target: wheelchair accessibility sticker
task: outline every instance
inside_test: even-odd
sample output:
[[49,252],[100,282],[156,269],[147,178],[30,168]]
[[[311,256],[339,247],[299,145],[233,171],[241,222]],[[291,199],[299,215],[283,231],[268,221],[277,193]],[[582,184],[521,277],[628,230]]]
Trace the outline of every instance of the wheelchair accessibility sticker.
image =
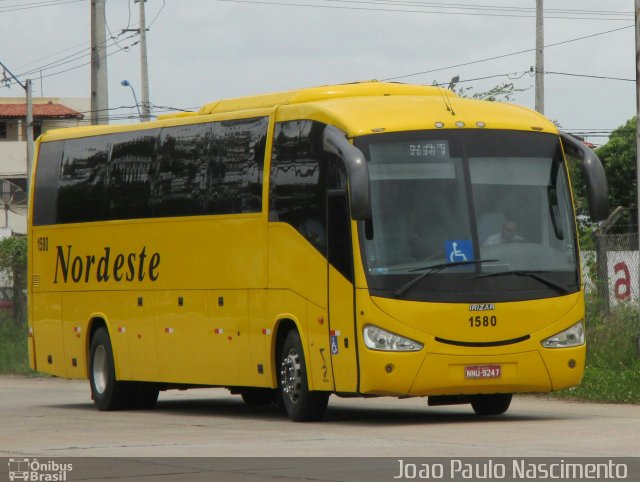
[[340,331],[338,330],[330,330],[330,350],[332,355],[336,355],[339,354],[339,349],[338,340],[340,335]]
[[471,240],[447,240],[445,247],[446,258],[448,262],[454,263],[455,262],[474,261],[473,245]]

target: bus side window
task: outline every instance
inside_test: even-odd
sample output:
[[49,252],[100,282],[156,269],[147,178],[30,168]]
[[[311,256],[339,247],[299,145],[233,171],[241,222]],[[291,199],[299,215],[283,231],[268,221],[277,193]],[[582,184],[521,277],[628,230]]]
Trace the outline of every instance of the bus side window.
[[351,243],[350,218],[349,213],[347,196],[345,191],[340,191],[336,192],[329,192],[327,197],[328,213],[328,259],[330,264],[349,280],[353,282],[353,265]]
[[50,225],[57,223],[58,207],[58,193],[60,178],[60,174],[65,141],[55,141],[40,144],[38,163],[35,178],[35,189],[39,194],[34,197],[33,216],[33,226]]
[[270,178],[270,207],[269,220],[289,223],[322,254],[326,254],[326,210],[325,206],[326,184],[326,154],[322,149],[320,139],[325,125],[310,121],[290,121],[276,124]]
[[157,141],[160,132],[158,128],[151,130],[113,135],[113,145],[108,167],[108,181],[106,195],[108,206],[108,219],[130,219],[150,217],[151,180],[152,166],[155,162]]

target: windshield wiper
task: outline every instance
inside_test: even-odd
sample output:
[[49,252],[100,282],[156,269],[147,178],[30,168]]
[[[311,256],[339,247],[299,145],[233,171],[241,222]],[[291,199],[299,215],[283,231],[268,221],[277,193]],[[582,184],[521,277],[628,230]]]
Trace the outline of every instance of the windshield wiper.
[[549,271],[520,270],[514,270],[512,271],[508,271],[489,273],[472,276],[468,279],[475,279],[493,277],[511,275],[530,277],[552,288],[561,293],[565,294],[569,292],[567,288],[539,273],[549,273]]
[[469,265],[474,265],[486,262],[492,262],[499,261],[496,259],[490,259],[486,260],[459,261],[446,263],[442,263],[416,268],[409,270],[412,272],[426,270],[426,271],[399,288],[394,292],[394,296],[398,297],[402,295],[412,287],[418,283],[423,279],[431,275],[450,267]]

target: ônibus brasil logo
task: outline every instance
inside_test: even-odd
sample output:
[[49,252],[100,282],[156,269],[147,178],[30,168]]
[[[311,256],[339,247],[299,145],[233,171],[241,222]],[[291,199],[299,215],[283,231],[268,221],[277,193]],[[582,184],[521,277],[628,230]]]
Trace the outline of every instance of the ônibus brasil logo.
[[61,463],[51,460],[44,462],[40,462],[36,459],[22,458],[9,458],[8,464],[9,476],[10,481],[22,480],[25,481],[67,481],[67,472],[73,471],[73,464],[67,463]]

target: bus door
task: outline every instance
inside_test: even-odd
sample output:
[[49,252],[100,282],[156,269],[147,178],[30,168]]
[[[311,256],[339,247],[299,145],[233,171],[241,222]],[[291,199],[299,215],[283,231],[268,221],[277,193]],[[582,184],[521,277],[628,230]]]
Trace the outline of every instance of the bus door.
[[345,189],[327,191],[327,236],[328,261],[327,265],[330,350],[336,392],[355,393],[358,389],[357,346],[355,332],[355,312],[353,260],[349,212],[347,195]]

